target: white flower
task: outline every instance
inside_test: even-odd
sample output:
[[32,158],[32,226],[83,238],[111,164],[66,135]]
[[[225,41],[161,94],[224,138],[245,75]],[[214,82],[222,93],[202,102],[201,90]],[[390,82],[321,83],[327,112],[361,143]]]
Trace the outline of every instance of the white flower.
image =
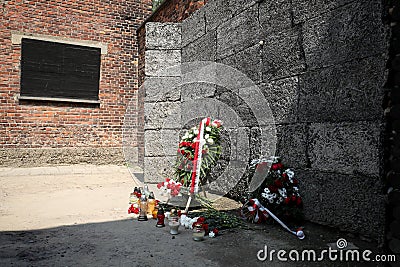
[[286,198],[287,196],[287,192],[285,188],[281,188],[283,189],[278,189],[278,191],[283,198]]
[[264,188],[264,192],[269,194],[270,192],[271,191],[267,188]]
[[207,134],[203,137],[206,139],[209,139],[209,134]]
[[207,141],[208,143],[213,144],[214,142],[214,140],[210,138],[208,138]]
[[298,192],[299,191],[298,187],[293,186],[295,187],[293,187],[294,192]]
[[210,233],[209,231],[209,236],[210,238],[214,238],[215,237],[215,233],[211,231]]
[[264,198],[267,198],[268,196],[268,194],[267,193],[263,193],[260,195]]
[[283,198],[281,197],[280,197],[276,200],[276,204],[279,204],[283,202]]
[[188,138],[193,138],[193,134],[189,134]]
[[211,128],[208,126],[205,128],[206,132],[211,132]]
[[291,181],[294,177],[294,172],[290,169],[286,169],[285,172],[288,176],[288,177]]

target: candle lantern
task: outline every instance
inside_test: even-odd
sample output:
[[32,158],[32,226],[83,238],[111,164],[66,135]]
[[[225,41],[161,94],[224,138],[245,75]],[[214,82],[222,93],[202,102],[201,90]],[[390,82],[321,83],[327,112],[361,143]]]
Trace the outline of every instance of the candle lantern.
[[141,221],[146,221],[148,220],[147,215],[147,200],[145,195],[143,194],[140,199],[140,210],[138,220]]
[[164,221],[165,217],[164,211],[162,207],[159,207],[157,214],[157,222],[156,227],[165,227]]
[[201,241],[204,240],[205,231],[202,224],[200,223],[196,223],[193,228],[193,240],[197,241]]
[[173,213],[171,211],[171,214],[169,220],[170,233],[173,235],[177,235],[179,233],[178,230],[180,224],[179,221],[179,217]]

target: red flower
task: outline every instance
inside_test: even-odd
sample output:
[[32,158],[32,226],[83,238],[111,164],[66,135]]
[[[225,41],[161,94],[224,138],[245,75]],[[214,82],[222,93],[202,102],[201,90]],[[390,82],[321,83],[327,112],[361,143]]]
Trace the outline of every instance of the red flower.
[[197,223],[202,223],[200,224],[204,223],[205,219],[204,217],[200,217],[197,219]]
[[296,202],[297,197],[294,195],[291,196],[291,201],[294,202]]
[[284,182],[288,182],[289,181],[287,173],[283,173],[282,175],[282,179]]
[[205,223],[203,224],[203,228],[205,231],[206,236],[209,232],[209,225]]
[[283,186],[283,185],[280,179],[276,179],[274,182],[274,183],[278,188],[282,188]]
[[302,201],[301,197],[298,197],[296,203],[297,206],[301,206],[302,205]]
[[273,165],[272,163],[271,169],[274,171],[278,170],[283,168],[283,164],[281,163],[274,163]]
[[213,232],[215,235],[216,237],[218,235],[219,231],[216,227],[215,229],[214,227]]
[[269,185],[268,188],[272,193],[274,193],[278,192],[278,188],[274,185]]
[[293,185],[298,185],[298,181],[295,177],[293,180]]
[[290,198],[286,197],[284,200],[285,204],[289,204],[290,202]]
[[163,186],[163,183],[158,183],[157,186],[158,190],[159,189]]
[[217,120],[214,120],[213,123],[214,124],[215,124],[218,129],[222,124],[221,125],[221,121]]

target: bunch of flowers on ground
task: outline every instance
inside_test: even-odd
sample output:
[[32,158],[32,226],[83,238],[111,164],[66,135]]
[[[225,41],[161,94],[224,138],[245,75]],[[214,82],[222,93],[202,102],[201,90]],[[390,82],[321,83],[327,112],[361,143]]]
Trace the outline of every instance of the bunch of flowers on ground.
[[[294,171],[290,169],[286,169],[279,158],[272,158],[272,164],[269,171],[266,174],[265,180],[257,190],[253,194],[252,198],[258,199],[260,203],[271,211],[277,216],[285,220],[298,222],[303,219],[302,207],[303,203],[299,190],[299,182],[295,177]],[[254,167],[263,167],[263,165],[267,165],[271,161],[261,160],[256,163]]]
[[[203,184],[206,182],[206,177],[219,158],[221,153],[220,134],[222,123],[220,120],[212,120],[208,117],[205,124],[203,136],[205,143],[202,150],[202,159],[200,171],[200,183]],[[191,176],[193,168],[193,163],[195,156],[196,139],[199,132],[199,127],[196,126],[187,131],[182,138],[178,147],[178,154],[175,169],[175,179],[185,187],[189,187],[191,180]]]
[[169,178],[166,178],[166,181],[161,183],[157,184],[157,188],[161,190],[162,190],[162,194],[169,194],[173,197],[177,196],[180,192],[182,185],[180,182],[177,182]]

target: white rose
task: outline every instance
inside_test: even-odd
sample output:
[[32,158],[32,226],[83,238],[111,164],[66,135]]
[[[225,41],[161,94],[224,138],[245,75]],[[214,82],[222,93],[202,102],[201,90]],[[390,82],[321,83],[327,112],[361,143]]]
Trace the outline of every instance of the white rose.
[[191,134],[189,134],[188,138],[193,138],[193,135]]
[[210,138],[209,137],[209,134],[207,134],[203,137],[206,139]]
[[215,233],[211,231],[210,233],[209,231],[209,236],[210,238],[214,238],[215,237]]
[[210,138],[208,138],[207,141],[208,143],[213,144],[214,142],[214,140]]
[[211,128],[208,126],[204,129],[208,132],[211,132]]

